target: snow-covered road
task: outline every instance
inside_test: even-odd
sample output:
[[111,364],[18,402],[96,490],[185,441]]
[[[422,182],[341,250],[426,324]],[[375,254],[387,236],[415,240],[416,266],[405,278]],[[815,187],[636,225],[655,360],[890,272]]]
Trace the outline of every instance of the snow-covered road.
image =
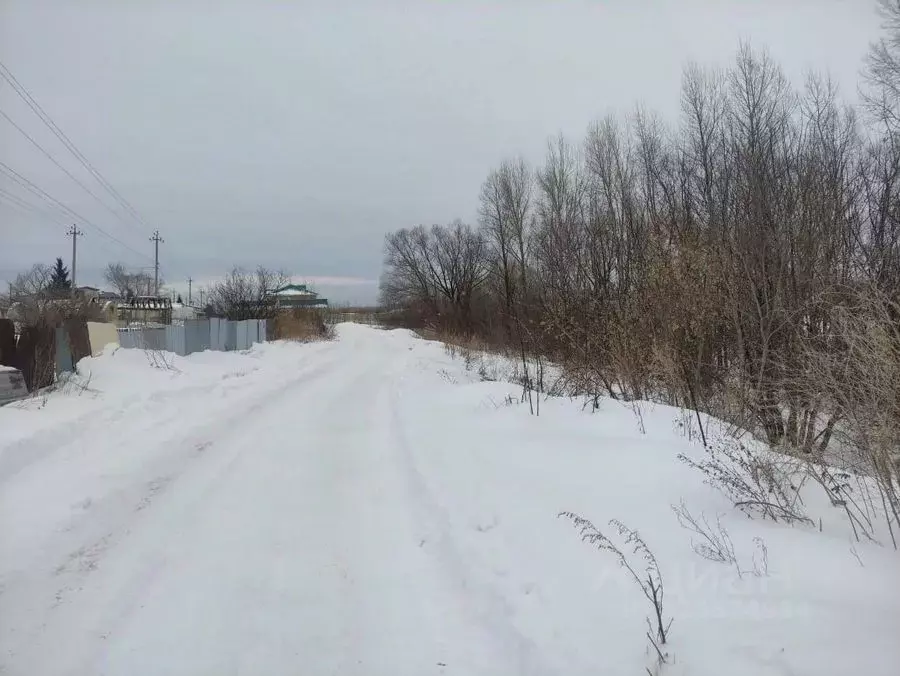
[[[442,534],[423,504],[397,407],[410,351],[389,333],[365,332],[300,352],[269,387],[270,371],[227,404],[213,406],[212,415],[194,415],[215,392],[177,390],[160,407],[140,400],[96,421],[81,418],[33,443],[22,444],[2,455],[4,577],[1,624],[4,668],[10,674],[264,674],[443,673],[451,662],[454,673],[530,673],[528,649],[509,628],[483,621],[483,611],[443,568],[455,562],[436,555],[425,533]],[[62,519],[14,510],[14,506],[42,507],[25,494],[46,495],[47,470],[61,483],[91,474],[83,497],[71,486],[72,508]],[[111,455],[134,455],[135,464],[75,469],[72,465]]]
[[[787,673],[794,664],[832,674],[851,664],[873,675],[899,649],[882,643],[895,629],[896,596],[877,589],[897,560],[875,547],[864,552],[871,582],[860,576],[852,592],[824,601],[818,595],[836,572],[858,567],[850,555],[794,578],[790,569],[764,583],[732,580],[728,570],[713,566],[700,572],[707,596],[722,605],[680,610],[679,599],[697,598],[696,581],[681,579],[699,566],[668,512],[669,502],[682,495],[715,501],[670,453],[654,467],[649,456],[633,471],[648,487],[610,496],[588,458],[593,445],[575,419],[599,420],[560,402],[553,428],[534,417],[502,397],[516,388],[499,383],[466,382],[466,370],[406,333],[342,325],[339,341],[310,345],[264,345],[245,355],[206,353],[174,361],[175,370],[153,368],[139,351],[120,351],[83,363],[80,384],[52,397],[0,410],[0,673],[18,676],[206,674],[457,674],[640,673],[646,660],[641,599],[626,583],[613,583],[615,563],[586,548],[555,514],[566,507],[636,521],[663,550],[660,559],[672,564],[671,603],[684,632],[680,656],[687,673]],[[626,488],[632,481],[627,456],[671,438],[671,429],[639,435],[628,411],[613,411],[617,460],[608,454],[602,464]],[[856,601],[872,615],[854,639],[841,624],[822,623],[818,608]],[[791,532],[766,533],[774,570],[799,566]],[[730,611],[735,637],[692,649],[688,632],[717,624]],[[817,636],[844,640],[841,651],[812,647],[804,631],[794,642],[782,634],[804,617],[815,620]],[[731,531],[742,546],[751,540],[742,519]],[[667,489],[673,477],[685,477],[697,487]],[[857,656],[881,645],[884,652],[870,661]],[[659,508],[646,506],[645,493],[658,494]],[[684,566],[665,552],[683,550]],[[800,533],[809,549],[817,535]]]

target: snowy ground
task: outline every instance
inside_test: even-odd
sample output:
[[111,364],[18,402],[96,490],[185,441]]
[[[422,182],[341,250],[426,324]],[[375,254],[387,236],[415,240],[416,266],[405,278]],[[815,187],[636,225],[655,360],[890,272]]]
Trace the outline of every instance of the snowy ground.
[[[402,333],[343,324],[334,343],[262,345],[245,354],[207,352],[169,360],[171,371],[138,350],[120,350],[81,362],[79,376],[61,392],[0,408],[0,673],[18,676],[89,675],[357,674],[394,676],[432,674],[642,674],[655,665],[645,635],[649,605],[609,552],[593,550],[557,512],[573,509],[605,530],[613,517],[638,530],[657,557],[665,586],[665,613],[673,619],[664,674],[751,676],[783,674],[897,676],[900,654],[900,554],[874,544],[853,544],[839,510],[813,503],[810,508],[823,530],[747,519],[675,456],[702,452],[676,429],[680,414],[667,407],[645,408],[641,423],[629,407],[608,401],[595,414],[564,398],[543,402],[540,417],[532,417],[514,385],[480,380],[439,346]],[[695,514],[722,515],[744,570],[753,568],[754,537],[765,540],[769,573],[758,576],[698,557],[670,508],[682,500]]]

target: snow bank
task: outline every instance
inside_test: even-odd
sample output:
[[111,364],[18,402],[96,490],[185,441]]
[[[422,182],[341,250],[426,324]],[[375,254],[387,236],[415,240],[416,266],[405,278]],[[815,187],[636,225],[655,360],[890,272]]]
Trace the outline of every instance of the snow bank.
[[[617,519],[639,532],[657,558],[665,586],[665,611],[672,619],[669,674],[756,676],[760,674],[894,674],[900,659],[900,555],[891,549],[887,531],[880,532],[888,547],[856,542],[842,511],[811,491],[805,494],[810,517],[823,529],[748,518],[676,457],[681,453],[700,458],[704,450],[680,433],[681,411],[641,402],[639,408],[605,399],[597,412],[585,411],[581,402],[554,397],[542,402],[540,417],[531,416],[517,386],[481,380],[463,361],[450,359],[439,345],[419,341],[410,354],[419,376],[400,391],[407,442],[432,507],[434,521],[470,569],[471,581],[497,598],[497,608],[543,655],[549,673],[639,674],[654,664],[645,635],[652,608],[612,554],[582,543],[570,523],[556,517],[563,509],[577,512],[611,536],[616,534],[607,521]],[[740,568],[703,559],[691,549],[698,537],[680,527],[672,508],[683,502],[696,517],[704,514],[713,525],[718,517],[732,540]],[[768,571],[758,577],[751,571],[761,555],[755,538],[765,545]]]
[[121,348],[108,344],[99,356],[85,358],[79,361],[76,373],[66,376],[53,392],[41,393],[5,407],[0,423],[0,469],[4,454],[16,450],[15,443],[38,433],[47,438],[57,436],[64,438],[73,430],[85,426],[96,428],[106,422],[126,419],[135,430],[161,424],[156,415],[163,415],[170,425],[187,422],[188,415],[201,417],[217,414],[209,399],[223,400],[241,396],[246,387],[245,377],[253,375],[258,385],[291,377],[283,369],[305,359],[322,346],[305,346],[279,342],[255,345],[251,350],[240,352],[207,351],[182,357],[172,353]]

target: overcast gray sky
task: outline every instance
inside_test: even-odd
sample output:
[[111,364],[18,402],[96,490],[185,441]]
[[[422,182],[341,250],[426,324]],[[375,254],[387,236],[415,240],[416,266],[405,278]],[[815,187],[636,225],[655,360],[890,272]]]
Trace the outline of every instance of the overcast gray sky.
[[[605,0],[413,1],[114,0],[0,0],[0,59],[87,158],[162,236],[161,265],[164,277],[183,289],[186,277],[210,281],[234,265],[284,267],[338,301],[368,302],[374,300],[385,232],[400,227],[475,218],[479,186],[490,168],[504,157],[517,154],[539,163],[548,137],[560,131],[579,139],[590,122],[610,111],[628,111],[639,101],[671,118],[677,114],[681,70],[686,61],[726,65],[742,39],[769,50],[798,85],[806,68],[826,70],[853,96],[867,45],[879,36],[875,0]],[[65,175],[0,115],[0,160],[138,253],[108,240],[84,221],[79,246],[79,283],[100,283],[105,263],[118,260],[133,268],[152,265],[151,230],[123,216],[118,219]],[[0,280],[13,278],[16,271],[71,253],[64,231],[71,218],[48,219],[12,207],[0,197]],[[111,207],[114,203],[4,81],[0,80],[0,109]],[[0,173],[0,188],[52,212],[51,208]]]

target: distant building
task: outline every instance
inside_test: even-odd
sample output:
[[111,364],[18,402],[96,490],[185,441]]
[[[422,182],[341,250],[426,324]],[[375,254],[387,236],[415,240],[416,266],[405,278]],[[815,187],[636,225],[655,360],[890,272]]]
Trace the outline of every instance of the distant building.
[[176,302],[172,304],[172,310],[171,308],[173,322],[180,322],[182,321],[198,319],[202,317],[204,313],[202,309],[181,303]]
[[275,300],[276,309],[317,308],[323,308],[328,306],[328,299],[319,298],[317,293],[309,290],[305,284],[289,284],[274,291],[271,295]]
[[90,286],[82,286],[75,289],[76,294],[89,302],[94,303],[103,304],[109,302],[118,302],[122,300],[121,296],[114,292],[106,291]]
[[161,296],[135,296],[130,298],[119,301],[115,307],[118,322],[125,324],[159,324],[168,325],[172,323],[172,298]]

